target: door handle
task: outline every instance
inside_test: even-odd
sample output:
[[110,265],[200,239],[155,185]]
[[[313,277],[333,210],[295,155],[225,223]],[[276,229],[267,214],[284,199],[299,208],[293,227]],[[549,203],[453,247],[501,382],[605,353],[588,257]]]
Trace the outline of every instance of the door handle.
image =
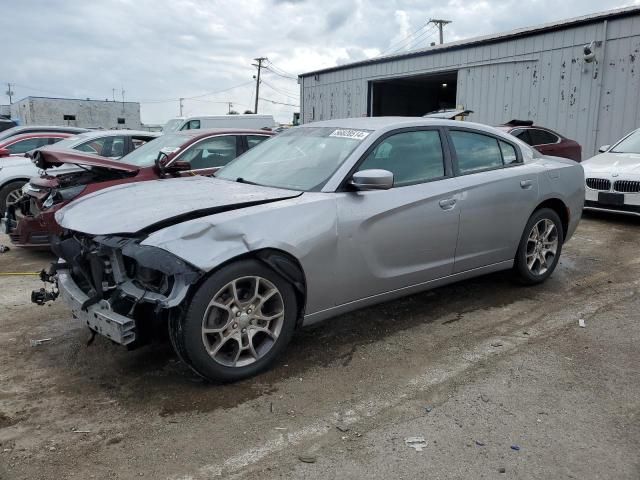
[[523,180],[519,182],[522,189],[529,189],[531,188],[533,184],[532,180]]
[[457,202],[458,201],[454,198],[450,198],[448,199],[444,199],[439,201],[439,203],[440,207],[444,210],[449,210],[453,208]]

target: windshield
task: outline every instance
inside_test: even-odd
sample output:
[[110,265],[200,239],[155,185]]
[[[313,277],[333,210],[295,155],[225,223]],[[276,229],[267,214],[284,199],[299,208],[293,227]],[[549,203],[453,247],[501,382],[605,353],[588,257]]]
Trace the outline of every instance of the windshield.
[[216,174],[218,178],[237,181],[239,178],[246,182],[267,186],[304,191],[319,191],[342,163],[369,133],[369,131],[340,129],[333,127],[296,127],[265,141],[234,160]]
[[172,132],[177,131],[184,121],[184,119],[173,119],[168,121],[165,125],[162,130],[164,132]]
[[637,130],[621,141],[611,149],[611,153],[627,153],[640,154],[640,130]]
[[178,134],[167,134],[156,138],[146,143],[123,157],[119,160],[125,163],[142,167],[153,166],[161,150],[168,155],[180,149],[191,137],[186,135]]

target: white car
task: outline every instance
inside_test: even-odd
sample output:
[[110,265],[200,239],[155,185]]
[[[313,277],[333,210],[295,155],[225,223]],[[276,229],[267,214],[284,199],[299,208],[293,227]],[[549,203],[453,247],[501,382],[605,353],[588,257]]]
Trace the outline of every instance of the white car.
[[[56,143],[56,148],[71,149],[106,157],[112,159],[117,159],[134,150],[139,146],[159,136],[161,133],[130,130],[104,130],[100,131],[91,131],[72,136]],[[40,171],[26,156],[13,156],[0,158],[0,217],[3,216],[7,204],[15,201],[23,195],[21,190],[31,177],[40,175]],[[77,167],[68,166],[56,169],[56,175],[77,170]]]
[[606,145],[598,149],[601,153],[583,162],[586,186],[585,193],[585,209],[615,212],[640,216],[640,128],[624,137],[612,146]]

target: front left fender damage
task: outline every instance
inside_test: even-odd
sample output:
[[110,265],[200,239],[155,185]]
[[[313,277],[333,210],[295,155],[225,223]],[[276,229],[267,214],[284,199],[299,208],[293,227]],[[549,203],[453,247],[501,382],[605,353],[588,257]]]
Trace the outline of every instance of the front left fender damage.
[[118,343],[129,346],[145,343],[153,335],[159,321],[166,320],[168,311],[180,305],[186,297],[190,286],[197,282],[205,273],[170,253],[157,247],[141,245],[139,238],[116,236],[97,236],[92,238],[78,233],[61,238],[53,238],[52,249],[60,259],[42,279],[49,278],[56,286],[55,291],[60,291],[62,297],[69,305],[74,315],[94,331],[104,335]]

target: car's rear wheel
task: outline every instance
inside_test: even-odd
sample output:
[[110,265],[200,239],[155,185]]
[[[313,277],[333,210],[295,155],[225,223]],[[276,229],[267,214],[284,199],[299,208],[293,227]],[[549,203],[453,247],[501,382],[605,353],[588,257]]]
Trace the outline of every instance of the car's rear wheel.
[[173,325],[171,334],[174,345],[181,358],[203,377],[216,382],[226,382],[235,381],[252,376],[268,368],[289,343],[296,325],[297,309],[296,295],[291,284],[267,266],[256,260],[244,260],[229,265],[216,272],[198,288],[179,325]]
[[14,202],[21,198],[22,194],[22,187],[28,182],[22,181],[14,181],[7,184],[0,189],[0,216],[4,216],[6,210],[6,206],[10,203]]
[[520,281],[526,284],[536,284],[545,281],[554,271],[559,260],[564,241],[562,223],[557,213],[549,208],[543,208],[536,211],[530,218],[523,233],[515,259],[515,270]]

